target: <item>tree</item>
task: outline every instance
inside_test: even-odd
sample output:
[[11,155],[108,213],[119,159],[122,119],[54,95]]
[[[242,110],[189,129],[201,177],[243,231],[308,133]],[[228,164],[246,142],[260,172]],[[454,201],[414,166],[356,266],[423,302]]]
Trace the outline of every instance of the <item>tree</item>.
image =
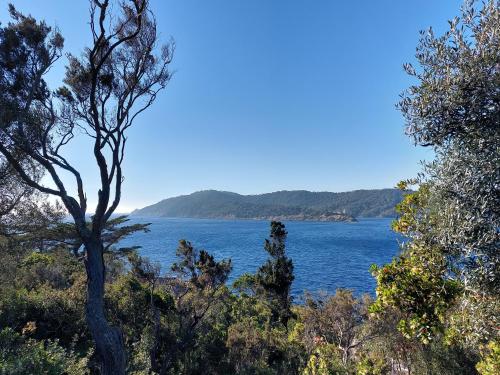
[[[0,153],[0,238],[5,242],[9,242],[12,247],[16,244],[20,246],[20,242],[27,244],[34,245],[33,242],[37,240],[37,234],[46,229],[51,225],[61,221],[64,215],[62,207],[58,204],[51,204],[45,200],[43,195],[23,183],[11,166],[4,159]],[[40,177],[39,171],[32,170],[34,178]]]
[[378,283],[378,309],[381,305],[398,307],[407,318],[399,323],[405,333],[418,336],[424,342],[429,342],[444,331],[448,340],[456,340],[477,352],[481,344],[490,340],[498,340],[498,317],[500,313],[500,231],[500,175],[499,171],[500,159],[500,48],[500,1],[488,0],[479,5],[473,1],[466,1],[461,16],[449,21],[449,30],[441,36],[436,36],[432,29],[422,32],[416,55],[419,67],[406,64],[405,69],[417,82],[403,93],[399,106],[406,120],[406,131],[416,144],[434,148],[436,159],[426,164],[423,173],[416,180],[402,183],[401,188],[406,189],[410,182],[419,185],[419,191],[406,196],[399,208],[400,215],[393,228],[409,239],[403,246],[403,253],[393,263],[375,271]]
[[257,288],[257,294],[263,298],[268,302],[273,314],[273,321],[280,322],[286,327],[288,321],[292,315],[291,308],[292,298],[290,295],[291,286],[294,279],[293,272],[293,265],[292,260],[287,257],[285,251],[285,246],[287,234],[285,227],[281,222],[272,221],[270,225],[271,229],[269,239],[266,239],[264,247],[270,256],[266,263],[260,267],[255,277]]
[[[172,264],[172,270],[176,277],[164,281],[163,286],[174,299],[174,320],[168,328],[175,339],[168,348],[162,345],[161,338],[159,315],[155,315],[154,345],[151,351],[152,363],[152,368],[161,375],[166,374],[174,367],[180,356],[184,355],[194,347],[202,343],[203,339],[200,335],[207,318],[213,311],[214,315],[222,314],[220,309],[221,303],[228,297],[225,283],[232,269],[231,260],[216,261],[214,257],[206,251],[195,249],[189,241],[181,240],[176,252],[179,262]],[[190,364],[184,364],[188,373]],[[218,305],[219,310],[215,310]]]
[[[130,0],[112,5],[109,0],[92,0],[90,8],[90,23],[93,45],[85,50],[81,57],[70,56],[63,87],[52,93],[44,80],[45,74],[61,56],[64,39],[57,30],[53,31],[44,23],[23,15],[10,6],[9,10],[13,21],[0,30],[0,152],[26,185],[41,192],[58,197],[73,219],[78,234],[85,248],[85,261],[87,276],[87,291],[86,314],[88,326],[94,340],[102,374],[121,374],[125,373],[126,359],[120,330],[107,324],[104,308],[104,289],[105,277],[103,229],[120,202],[123,179],[122,164],[124,157],[127,130],[140,113],[152,105],[159,91],[165,88],[171,76],[167,69],[172,57],[172,44],[162,47],[160,55],[155,55],[157,44],[156,24],[147,0]],[[80,130],[93,142],[90,152],[96,163],[100,182],[95,211],[89,226],[86,219],[87,199],[82,178],[76,167],[72,165],[62,152]],[[33,168],[47,174],[54,186],[43,186],[32,172]],[[68,174],[73,178],[76,188],[76,196],[72,194],[62,178],[62,174]],[[119,10],[117,15],[112,14],[113,10]]]
[[439,216],[433,226],[433,239],[463,266],[461,274],[467,289],[476,292],[483,290],[496,295],[500,290],[500,261],[499,254],[500,236],[498,229],[500,222],[500,177],[498,167],[500,160],[499,146],[500,142],[500,52],[498,46],[500,42],[500,1],[489,0],[478,10],[471,1],[465,3],[461,17],[449,21],[450,29],[442,36],[436,37],[431,29],[422,33],[416,56],[420,66],[418,70],[409,64],[405,65],[406,71],[418,80],[418,84],[411,86],[404,94],[399,106],[406,120],[407,132],[417,144],[433,147],[438,158],[425,168]]
[[[435,220],[436,211],[430,201],[432,197],[428,185],[422,184],[417,192],[408,193],[396,209],[400,216],[393,223],[393,229],[398,232],[410,237],[419,232],[419,236],[406,243],[402,244],[402,253],[390,263],[380,268],[373,264],[371,270],[377,281],[377,300],[370,308],[373,313],[382,313],[390,306],[395,307],[402,315],[397,327],[406,338],[415,337],[427,344],[433,340],[438,334],[443,332],[449,311],[461,291],[461,283],[453,279],[453,270],[447,260],[442,248],[434,243],[432,232],[430,226]],[[401,187],[406,188],[406,184],[402,183]]]
[[46,201],[44,195],[31,188],[27,187],[18,177],[16,173],[0,155],[0,250],[2,257],[0,264],[0,281],[11,280],[16,276],[16,269],[11,265],[36,248],[43,248],[44,243],[43,236],[51,227],[62,222],[65,212],[59,204],[52,204]]
[[353,296],[352,291],[344,289],[338,289],[335,294],[326,298],[314,298],[308,296],[306,302],[306,306],[302,311],[302,319],[304,326],[304,340],[310,349],[325,345],[332,345],[339,353],[339,357],[343,366],[347,366],[355,350],[371,337],[360,330],[363,322],[367,317],[367,306],[372,301],[366,296],[362,299],[358,299]]
[[[37,234],[44,243],[43,249],[64,248],[72,252],[75,256],[80,257],[83,242],[76,229],[73,223],[58,221],[54,221],[52,224]],[[126,225],[129,220],[125,215],[111,218],[107,221],[103,229],[102,234],[103,248],[105,253],[112,251],[126,255],[132,251],[140,248],[140,246],[135,246],[128,248],[115,248],[114,246],[123,239],[137,232],[149,232],[149,227],[150,223],[138,223]]]
[[24,198],[32,194],[32,190],[21,182],[17,177],[17,174],[12,169],[9,164],[0,158],[0,217],[4,220],[18,207],[23,199]]

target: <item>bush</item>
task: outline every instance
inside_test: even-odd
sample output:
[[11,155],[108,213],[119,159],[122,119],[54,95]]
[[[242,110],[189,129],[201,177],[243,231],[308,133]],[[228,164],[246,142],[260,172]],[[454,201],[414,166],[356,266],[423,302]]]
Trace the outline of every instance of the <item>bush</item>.
[[491,341],[485,348],[483,352],[482,360],[478,363],[476,367],[478,371],[481,375],[494,375],[500,373],[500,342],[495,342]]
[[5,328],[0,333],[0,374],[11,375],[59,375],[63,374],[74,375],[82,375],[89,374],[87,367],[87,358],[80,358],[71,351],[67,351],[60,346],[57,341],[39,341],[32,339],[27,339],[10,328]]

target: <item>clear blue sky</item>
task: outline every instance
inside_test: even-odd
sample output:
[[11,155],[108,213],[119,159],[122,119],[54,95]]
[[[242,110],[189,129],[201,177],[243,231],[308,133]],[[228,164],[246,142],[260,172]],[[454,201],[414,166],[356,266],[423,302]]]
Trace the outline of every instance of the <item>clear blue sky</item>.
[[[429,151],[414,147],[404,133],[402,116],[394,109],[399,94],[410,82],[402,70],[402,63],[413,60],[419,30],[432,26],[439,31],[445,30],[448,20],[459,13],[460,1],[411,0],[404,1],[260,0],[151,0],[162,38],[174,37],[177,46],[172,67],[176,72],[166,91],[160,95],[152,109],[140,118],[130,132],[125,167],[125,182],[121,211],[127,211],[168,197],[204,189],[221,189],[245,194],[297,189],[329,191],[392,187],[401,179],[416,176],[420,160],[431,157]],[[66,52],[79,53],[90,38],[88,23],[88,2],[84,0],[58,0],[46,1],[18,0],[13,2],[18,9],[59,27],[66,38]],[[97,176],[84,142],[78,141],[65,151],[83,172],[91,205],[97,186]],[[63,58],[60,65],[50,73],[50,83],[55,86],[63,73]],[[0,20],[5,21],[8,1],[0,0]]]

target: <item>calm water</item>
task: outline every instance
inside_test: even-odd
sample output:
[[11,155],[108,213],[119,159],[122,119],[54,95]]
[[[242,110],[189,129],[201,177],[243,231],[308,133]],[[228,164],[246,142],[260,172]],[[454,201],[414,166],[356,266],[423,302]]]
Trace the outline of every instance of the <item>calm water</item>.
[[[398,236],[390,230],[391,219],[361,219],[355,223],[295,222],[285,222],[288,233],[287,253],[293,260],[295,268],[294,295],[302,294],[304,290],[334,292],[336,288],[343,287],[350,288],[359,293],[374,292],[375,283],[369,272],[370,265],[375,263],[380,265],[389,262],[398,251]],[[187,239],[197,248],[204,249],[215,255],[216,259],[232,258],[233,267],[230,282],[245,272],[255,272],[267,257],[262,245],[269,232],[269,222],[265,221],[235,220],[236,221],[219,220],[148,218],[148,219],[132,218],[132,222],[151,222],[151,232],[136,234],[121,242],[120,246],[141,245],[140,254],[160,263],[163,271],[168,272],[171,264],[175,261],[175,252],[179,239]]]

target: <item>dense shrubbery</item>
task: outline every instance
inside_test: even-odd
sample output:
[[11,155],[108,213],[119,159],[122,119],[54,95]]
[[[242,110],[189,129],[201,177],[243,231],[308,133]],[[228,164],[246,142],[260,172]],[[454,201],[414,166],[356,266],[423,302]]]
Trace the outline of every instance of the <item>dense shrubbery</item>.
[[[416,374],[427,374],[429,369],[438,374],[462,374],[466,368],[474,373],[474,363],[479,360],[473,353],[439,339],[426,344],[397,327],[405,309],[380,308],[386,299],[374,301],[368,296],[357,298],[348,290],[338,290],[335,295],[305,295],[303,304],[292,304],[289,287],[293,277],[293,266],[285,251],[286,232],[281,223],[271,223],[271,237],[264,244],[271,258],[254,275],[246,274],[239,278],[231,290],[224,284],[232,266],[229,261],[217,261],[206,251],[199,251],[186,241],[181,241],[177,251],[178,259],[168,277],[161,277],[159,267],[142,258],[132,249],[107,253],[106,260],[109,270],[106,287],[106,302],[108,318],[122,330],[128,357],[128,371],[133,374],[371,374],[402,373],[409,369]],[[0,296],[0,324],[4,328],[0,335],[0,369],[7,374],[14,373],[81,374],[98,372],[90,334],[86,327],[84,308],[85,290],[84,263],[71,250],[60,245],[40,251],[34,251],[19,240],[14,259],[8,250],[0,252],[3,266],[7,271],[1,279],[3,287]],[[487,355],[478,366],[485,369],[495,365],[498,349],[490,344]],[[34,360],[24,360],[28,351]]]
[[35,374],[60,375],[60,374],[77,375],[89,374],[86,358],[81,358],[70,351],[65,349],[55,341],[46,340],[40,341],[28,338],[17,333],[11,328],[5,328],[0,333],[0,373],[12,375]]

